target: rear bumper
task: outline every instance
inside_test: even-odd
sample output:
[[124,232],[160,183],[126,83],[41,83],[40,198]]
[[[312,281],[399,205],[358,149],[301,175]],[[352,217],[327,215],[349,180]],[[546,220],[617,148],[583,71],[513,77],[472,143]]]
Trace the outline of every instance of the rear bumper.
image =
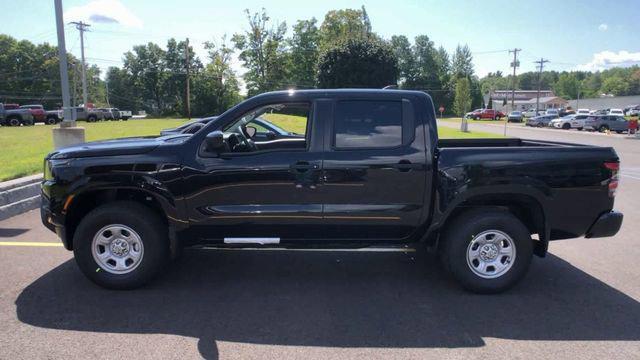
[[615,211],[611,211],[601,215],[590,228],[587,232],[585,236],[586,238],[590,238],[607,237],[614,236],[619,230],[622,224],[623,218],[623,214],[619,212]]

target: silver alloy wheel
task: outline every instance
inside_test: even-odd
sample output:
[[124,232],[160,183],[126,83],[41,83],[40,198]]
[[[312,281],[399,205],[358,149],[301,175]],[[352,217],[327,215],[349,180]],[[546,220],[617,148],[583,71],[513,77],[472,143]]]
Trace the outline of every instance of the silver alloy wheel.
[[468,245],[467,252],[467,263],[470,269],[477,275],[486,279],[492,279],[500,277],[510,270],[515,260],[516,252],[514,241],[510,236],[503,232],[496,230],[487,230],[475,236]]
[[144,249],[142,241],[140,237],[134,230],[127,226],[120,224],[110,224],[99,230],[94,236],[91,247],[93,257],[97,264],[104,270],[113,274],[126,274],[136,269],[143,257]]

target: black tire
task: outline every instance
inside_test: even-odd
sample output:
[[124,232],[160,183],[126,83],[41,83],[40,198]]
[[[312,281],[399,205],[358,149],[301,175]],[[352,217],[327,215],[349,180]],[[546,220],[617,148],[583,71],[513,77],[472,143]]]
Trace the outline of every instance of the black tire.
[[579,131],[582,131],[583,129],[584,128],[580,127],[576,129]]
[[605,125],[601,125],[598,129],[599,132],[605,132],[610,129]]
[[[478,208],[466,212],[454,219],[452,223],[448,224],[440,239],[439,254],[444,267],[465,289],[477,293],[497,293],[505,291],[517,283],[526,273],[529,267],[533,252],[533,241],[527,229],[521,221],[507,211],[482,209]],[[471,268],[467,261],[467,251],[475,236],[489,230],[497,230],[509,236],[515,249],[515,260],[503,274],[494,278],[484,278],[476,274]]]
[[57,119],[54,117],[47,117],[45,120],[45,124],[50,125],[55,125],[57,123]]
[[97,117],[93,115],[87,117],[87,122],[95,122],[97,121]]
[[[144,285],[157,276],[169,259],[169,244],[166,226],[152,210],[139,203],[128,201],[118,201],[103,205],[89,212],[81,221],[73,237],[74,255],[76,262],[83,273],[93,282],[103,287],[113,289],[133,289]],[[142,242],[143,252],[140,262],[134,269],[125,274],[115,274],[106,269],[95,260],[92,253],[92,243],[94,238],[99,231],[110,224],[119,224],[127,226],[138,234]]]
[[567,123],[566,123],[562,125],[562,129],[566,130],[570,130],[571,129],[571,125]]
[[123,122],[124,121],[127,121],[128,119],[128,117],[122,117]]
[[7,119],[6,123],[10,126],[20,126],[21,122],[22,123],[20,118],[14,116]]

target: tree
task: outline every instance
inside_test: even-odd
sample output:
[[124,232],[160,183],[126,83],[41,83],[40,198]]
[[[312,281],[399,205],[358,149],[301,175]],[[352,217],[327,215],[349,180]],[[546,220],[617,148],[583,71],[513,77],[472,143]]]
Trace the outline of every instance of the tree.
[[580,88],[580,84],[577,77],[574,73],[567,73],[565,72],[560,75],[554,87],[556,95],[562,97],[566,99],[576,99]]
[[474,75],[473,64],[473,57],[469,48],[466,44],[463,46],[457,46],[452,59],[451,70],[453,76],[456,80],[461,77],[465,77],[470,78]]
[[628,83],[622,78],[617,76],[607,78],[603,81],[601,89],[603,93],[608,94],[612,94],[616,96],[627,95],[629,87]]
[[379,88],[397,83],[398,69],[397,60],[390,46],[377,40],[369,39],[349,39],[323,52],[318,63],[318,83],[320,88],[343,88],[347,87],[358,88]]
[[299,20],[293,27],[293,37],[289,40],[290,50],[290,57],[289,70],[291,82],[298,87],[313,87],[315,83],[315,73],[319,50],[318,52],[319,31],[316,25],[317,22],[315,18],[308,20]]
[[417,67],[411,44],[406,36],[402,35],[397,36],[395,34],[391,39],[390,44],[395,55],[398,61],[399,79],[403,86],[409,84],[415,84],[417,75]]
[[257,12],[252,15],[249,10],[245,10],[250,29],[243,34],[235,34],[232,38],[235,48],[240,51],[239,58],[248,70],[244,76],[249,96],[259,93],[284,88],[288,85],[287,83],[287,54],[285,46],[284,36],[287,30],[286,23],[275,23],[272,27],[269,18],[264,7],[261,12]]
[[464,116],[465,113],[470,110],[472,101],[471,96],[470,83],[467,77],[460,77],[456,82],[455,91],[454,106],[454,110],[457,115]]
[[141,93],[143,100],[143,108],[148,112],[154,112],[156,113],[165,111],[165,100],[164,83],[167,77],[165,58],[166,52],[156,44],[151,42],[146,45],[140,45],[134,46],[133,50],[124,54],[124,66],[131,75],[133,86],[136,92]]
[[233,50],[227,46],[224,36],[219,46],[212,42],[205,42],[205,49],[207,50],[209,61],[202,71],[195,76],[193,84],[193,94],[192,111],[197,114],[206,115],[216,115],[220,114],[241,100],[239,93],[239,88],[238,81],[234,72],[231,68],[231,61]]
[[372,37],[371,24],[363,5],[362,9],[350,9],[330,10],[325,16],[324,20],[319,29],[319,46],[322,51],[326,50],[340,43],[350,39],[360,39]]

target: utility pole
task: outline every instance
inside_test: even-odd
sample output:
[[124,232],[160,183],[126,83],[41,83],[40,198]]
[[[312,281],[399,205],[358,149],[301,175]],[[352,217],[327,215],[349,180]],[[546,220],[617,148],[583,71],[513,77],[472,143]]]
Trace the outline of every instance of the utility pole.
[[537,98],[536,101],[536,116],[539,109],[539,102],[541,87],[541,76],[544,64],[550,61],[543,58],[542,58],[538,61],[533,62],[539,65],[538,80]]
[[109,100],[109,93],[108,78],[106,82],[105,80],[106,92],[106,101],[109,109],[110,108],[111,108]]
[[62,147],[85,142],[85,137],[84,128],[80,127],[76,127],[76,115],[70,106],[70,98],[67,55],[65,39],[63,13],[62,0],[54,0],[54,4],[56,20],[60,77],[63,105],[63,121],[59,127],[54,127],[52,131],[54,147],[57,149]]
[[190,102],[190,67],[189,44],[189,37],[188,39],[187,37],[185,46],[186,68],[186,110],[189,121],[191,119]]
[[[513,50],[509,50],[509,54],[513,53],[513,61],[511,64],[512,68],[513,66],[512,86],[511,107],[511,111],[515,111],[515,98],[516,76],[516,68],[519,67],[519,63],[517,59],[518,52],[522,50],[521,49],[515,48]],[[504,136],[508,135],[507,134],[507,129],[508,117],[506,118],[504,129]]]
[[76,29],[78,29],[80,33],[81,56],[82,68],[82,80],[83,102],[83,106],[86,108],[88,101],[87,89],[86,76],[86,67],[84,49],[84,33],[90,25],[81,21],[77,22],[72,22],[70,23],[76,25]]

